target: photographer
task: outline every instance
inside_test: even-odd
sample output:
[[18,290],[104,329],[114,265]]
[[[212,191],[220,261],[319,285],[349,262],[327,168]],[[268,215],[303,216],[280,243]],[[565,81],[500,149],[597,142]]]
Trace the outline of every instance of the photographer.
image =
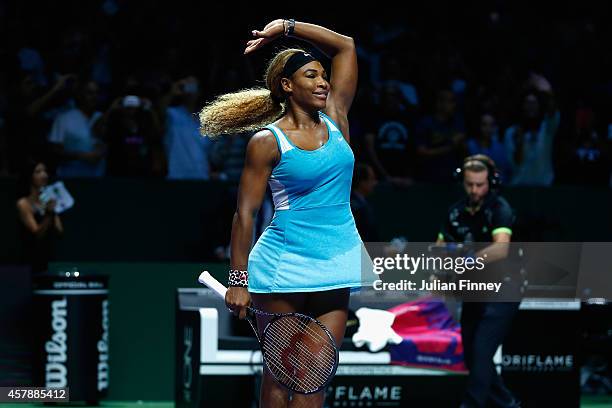
[[[463,165],[457,172],[463,176],[463,184],[466,196],[450,208],[445,224],[438,237],[437,244],[452,243],[492,243],[477,252],[467,255],[474,258],[483,257],[487,266],[483,272],[491,274],[495,269],[493,264],[507,258],[512,234],[513,212],[507,201],[496,192],[499,182],[499,175],[493,161],[486,155],[476,155],[465,158]],[[505,386],[501,377],[496,370],[492,358],[511,328],[512,321],[518,310],[519,302],[492,301],[483,302],[463,302],[461,313],[461,326],[465,365],[469,370],[467,388],[461,407],[466,408],[492,406],[508,408],[521,406]],[[469,279],[468,272],[464,278]]]
[[96,130],[103,135],[108,146],[107,169],[107,175],[117,177],[162,177],[165,173],[165,163],[161,140],[162,133],[160,123],[150,101],[135,95],[126,95],[115,100],[98,123]]
[[51,200],[47,202],[41,199],[41,194],[44,187],[48,185],[48,177],[46,165],[41,162],[31,162],[23,169],[22,178],[25,195],[17,200],[17,207],[24,250],[24,257],[23,261],[31,266],[31,272],[35,274],[47,271],[48,263],[52,258],[54,240],[63,234],[63,226],[60,216],[55,213],[55,201]]

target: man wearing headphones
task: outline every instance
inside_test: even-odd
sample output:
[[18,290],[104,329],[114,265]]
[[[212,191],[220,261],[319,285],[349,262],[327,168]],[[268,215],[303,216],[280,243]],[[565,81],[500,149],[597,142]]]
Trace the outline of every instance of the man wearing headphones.
[[[497,194],[500,178],[493,161],[487,155],[476,155],[465,158],[462,168],[457,169],[457,174],[462,176],[466,196],[450,208],[446,221],[438,237],[437,243],[462,243],[469,247],[472,243],[491,243],[472,255],[475,259],[486,254],[485,263],[489,266],[508,257],[514,217],[512,209],[506,200]],[[464,300],[461,311],[461,325],[465,364],[469,371],[467,388],[460,408],[467,408],[491,406],[509,408],[520,407],[520,403],[505,386],[492,361],[494,354],[510,330],[512,321],[518,310],[519,302],[504,302],[498,301],[472,302]],[[469,270],[461,278],[470,279]],[[488,268],[484,268],[483,273],[489,272]]]

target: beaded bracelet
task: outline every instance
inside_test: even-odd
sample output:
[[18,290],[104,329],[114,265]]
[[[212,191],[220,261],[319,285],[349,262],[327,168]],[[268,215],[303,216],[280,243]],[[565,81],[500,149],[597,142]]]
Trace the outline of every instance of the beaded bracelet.
[[233,287],[248,287],[248,271],[244,270],[230,270],[228,278],[228,286]]

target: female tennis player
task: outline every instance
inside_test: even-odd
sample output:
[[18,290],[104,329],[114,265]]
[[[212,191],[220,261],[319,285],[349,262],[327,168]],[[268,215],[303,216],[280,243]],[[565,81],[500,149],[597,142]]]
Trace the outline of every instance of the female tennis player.
[[[245,164],[240,183],[237,206],[233,221],[231,243],[231,265],[226,302],[227,306],[243,319],[251,300],[256,308],[273,313],[300,312],[316,318],[329,329],[339,346],[345,333],[350,288],[361,286],[360,258],[362,246],[350,208],[350,191],[354,158],[350,145],[347,115],[354,97],[357,81],[357,60],[353,39],[316,25],[290,20],[277,19],[267,24],[262,31],[253,30],[253,39],[247,42],[246,55],[283,36],[292,36],[309,42],[331,58],[331,79],[321,63],[310,54],[300,49],[288,49],[280,52],[270,61],[265,76],[266,88],[245,90],[221,96],[203,108],[200,114],[202,135],[214,135],[247,131],[257,131],[248,143]],[[265,369],[260,396],[260,406],[267,408],[286,407],[323,407],[324,392],[290,395]],[[270,224],[251,250],[254,218],[263,200],[268,182],[271,189],[275,206],[275,214]],[[265,323],[258,318],[258,328],[263,328]]]

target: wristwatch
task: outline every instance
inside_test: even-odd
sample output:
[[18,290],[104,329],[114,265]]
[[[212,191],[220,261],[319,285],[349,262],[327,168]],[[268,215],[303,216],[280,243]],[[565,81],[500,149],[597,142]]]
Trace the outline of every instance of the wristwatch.
[[285,31],[284,35],[287,37],[291,36],[293,34],[295,27],[295,20],[293,19],[284,20],[286,21]]

